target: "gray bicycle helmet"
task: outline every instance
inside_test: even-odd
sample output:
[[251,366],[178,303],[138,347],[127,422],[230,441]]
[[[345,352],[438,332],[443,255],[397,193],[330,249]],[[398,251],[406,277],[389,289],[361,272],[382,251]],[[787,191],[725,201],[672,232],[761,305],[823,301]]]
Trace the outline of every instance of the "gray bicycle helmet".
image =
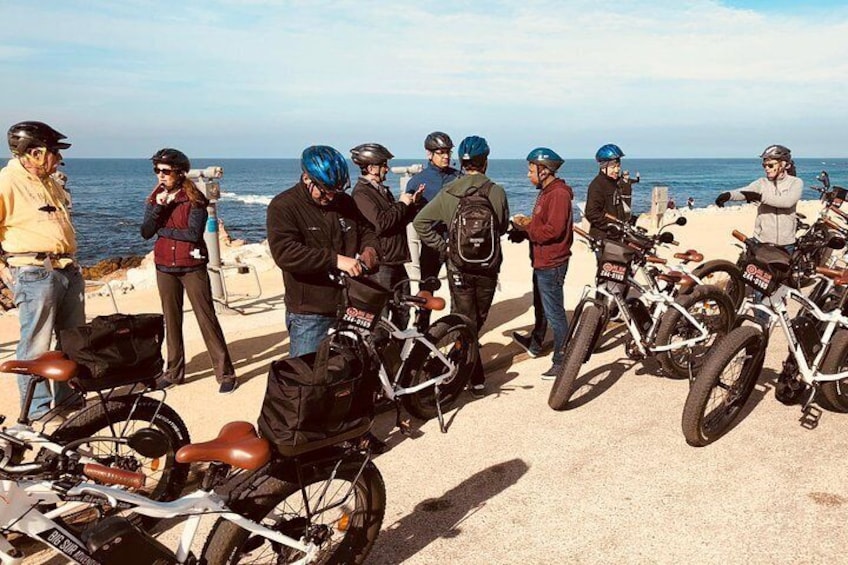
[[370,165],[379,165],[385,163],[394,157],[394,156],[387,148],[380,144],[374,143],[365,143],[350,149],[352,162],[363,169]]
[[790,162],[792,161],[791,150],[784,146],[775,144],[777,145],[769,145],[762,153],[760,156],[761,159],[772,159],[780,161]]
[[57,131],[45,123],[37,121],[24,121],[11,126],[7,133],[7,138],[9,147],[13,155],[17,156],[21,156],[28,150],[32,148],[45,147],[50,150],[55,151],[62,150],[72,147],[70,143],[60,141],[66,139],[65,135]]
[[426,137],[424,145],[427,151],[434,151],[442,149],[452,149],[454,145],[450,137],[445,132],[436,131],[431,133]]

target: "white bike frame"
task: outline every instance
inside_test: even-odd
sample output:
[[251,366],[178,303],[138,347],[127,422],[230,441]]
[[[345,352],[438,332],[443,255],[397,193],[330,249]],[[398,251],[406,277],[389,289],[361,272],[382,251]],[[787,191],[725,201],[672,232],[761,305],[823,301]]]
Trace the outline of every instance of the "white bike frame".
[[[451,361],[431,342],[417,328],[413,327],[401,330],[386,317],[381,319],[390,329],[392,338],[402,341],[403,345],[400,353],[401,363],[396,374],[390,377],[384,362],[380,359],[379,377],[384,395],[390,400],[395,400],[398,396],[413,394],[431,386],[437,386],[454,377],[458,370],[458,366]],[[424,344],[443,364],[448,369],[443,373],[410,387],[399,387],[398,380],[404,369],[414,347],[418,343]],[[355,338],[351,330],[340,330],[341,335],[347,334]]]
[[[226,505],[215,493],[199,490],[170,502],[156,502],[119,488],[86,483],[81,483],[71,488],[62,497],[57,493],[53,481],[22,480],[24,481],[2,480],[0,484],[0,527],[8,531],[16,531],[39,540],[76,563],[87,565],[96,565],[100,563],[89,554],[83,542],[52,519],[60,509],[44,514],[37,509],[38,504],[59,504],[67,497],[82,497],[88,495],[107,501],[114,507],[129,505],[134,513],[157,518],[187,517],[175,556],[179,563],[186,563],[201,520],[204,515],[214,514],[232,522],[243,529],[304,553],[304,557],[296,564],[307,564],[313,560],[318,550],[316,545],[295,540],[233,512]],[[16,565],[24,563],[4,536],[0,536],[0,558],[4,565]]]
[[655,336],[662,318],[670,307],[676,310],[699,331],[699,335],[689,339],[662,346],[646,347],[642,335],[631,316],[621,297],[600,286],[587,285],[584,289],[581,300],[593,293],[605,296],[613,300],[618,307],[621,314],[637,348],[642,355],[650,353],[659,353],[688,347],[709,339],[710,335],[709,330],[672,298],[656,289],[648,289],[636,281],[632,276],[628,276],[626,283],[615,283],[619,284],[627,284],[637,289],[640,293],[639,299],[651,304],[658,304],[652,315],[652,324],[645,336],[649,341]]
[[[803,382],[809,386],[819,382],[829,382],[848,378],[848,371],[832,374],[823,374],[819,372],[819,368],[835,331],[839,327],[848,328],[848,320],[838,308],[826,313],[799,291],[783,284],[778,290],[766,299],[771,307],[761,304],[753,303],[746,297],[742,304],[748,309],[758,311],[768,315],[770,324],[778,323],[782,329],[789,343],[789,347],[798,365],[798,372]],[[799,302],[804,310],[808,311],[818,320],[826,324],[820,340],[821,349],[809,365],[799,341],[791,326],[787,306],[789,298]]]

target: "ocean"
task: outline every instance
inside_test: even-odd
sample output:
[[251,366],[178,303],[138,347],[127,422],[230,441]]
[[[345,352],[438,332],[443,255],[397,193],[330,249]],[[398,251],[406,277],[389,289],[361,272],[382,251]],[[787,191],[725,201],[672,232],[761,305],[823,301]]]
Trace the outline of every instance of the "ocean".
[[[79,257],[82,264],[91,265],[104,258],[147,254],[152,248],[152,241],[144,241],[139,234],[145,199],[155,184],[151,161],[142,159],[78,159],[68,158],[64,168],[69,178],[67,187],[72,194],[74,223],[78,234]],[[192,163],[196,169],[219,164],[225,171],[220,182],[222,197],[218,204],[218,212],[232,238],[245,239],[249,244],[265,240],[266,206],[276,194],[292,186],[300,175],[299,161],[295,159],[195,159]],[[695,207],[704,207],[713,203],[720,192],[744,186],[763,174],[759,159],[636,159],[624,158],[623,168],[630,171],[632,177],[639,171],[642,181],[633,188],[634,212],[639,213],[649,210],[652,186],[665,185],[678,206],[684,206],[689,197],[694,197]],[[536,193],[526,177],[527,169],[525,160],[490,160],[488,175],[506,189],[512,213],[530,213]],[[848,159],[807,159],[796,159],[797,171],[807,187],[820,184],[814,179],[823,170],[827,170],[833,184],[848,187]],[[587,160],[567,160],[559,174],[574,188],[575,204],[583,205],[588,185],[597,173],[596,162]],[[392,159],[391,166],[402,166],[426,162],[422,160]],[[390,173],[388,183],[398,192],[400,177]],[[817,199],[819,194],[806,187],[803,199]],[[579,209],[575,209],[575,217],[579,219]]]

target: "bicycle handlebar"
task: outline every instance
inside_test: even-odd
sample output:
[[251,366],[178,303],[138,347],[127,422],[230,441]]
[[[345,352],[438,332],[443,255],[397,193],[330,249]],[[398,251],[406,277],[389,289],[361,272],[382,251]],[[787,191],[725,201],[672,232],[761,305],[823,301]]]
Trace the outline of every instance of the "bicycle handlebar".
[[734,229],[732,232],[732,236],[741,242],[745,243],[748,238],[746,235],[739,231]]

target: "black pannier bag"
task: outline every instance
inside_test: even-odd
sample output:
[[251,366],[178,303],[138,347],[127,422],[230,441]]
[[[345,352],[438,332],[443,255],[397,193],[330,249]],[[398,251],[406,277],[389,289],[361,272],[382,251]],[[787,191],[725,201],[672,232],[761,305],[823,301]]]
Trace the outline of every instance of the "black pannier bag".
[[259,433],[271,442],[283,456],[294,456],[361,436],[367,432],[373,419],[376,376],[369,366],[367,353],[359,339],[334,333],[323,340],[317,352],[294,358],[287,358],[273,362],[270,368],[265,396],[258,421]]
[[762,292],[765,296],[769,296],[775,292],[781,284],[787,283],[790,270],[790,256],[785,250],[777,246],[769,244],[761,244],[752,251],[746,253],[740,264],[743,280],[751,287]]
[[162,372],[164,363],[161,351],[164,335],[164,323],[162,314],[115,314],[106,316],[99,316],[83,326],[62,330],[60,334],[61,350],[82,367],[76,379],[76,386],[85,391],[100,390],[147,381],[153,382]]
[[373,329],[377,324],[382,312],[393,293],[378,283],[365,279],[348,278],[345,283],[347,296],[346,305],[340,317],[342,321],[366,329]]

